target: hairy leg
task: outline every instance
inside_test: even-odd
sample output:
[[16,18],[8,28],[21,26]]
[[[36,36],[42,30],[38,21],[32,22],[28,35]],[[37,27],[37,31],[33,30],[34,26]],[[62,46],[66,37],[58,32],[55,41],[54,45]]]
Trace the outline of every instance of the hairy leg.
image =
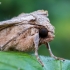
[[40,59],[38,54],[38,50],[39,40],[39,34],[37,32],[34,36],[34,40],[35,48],[35,55],[37,59],[42,66],[44,66],[44,65]]

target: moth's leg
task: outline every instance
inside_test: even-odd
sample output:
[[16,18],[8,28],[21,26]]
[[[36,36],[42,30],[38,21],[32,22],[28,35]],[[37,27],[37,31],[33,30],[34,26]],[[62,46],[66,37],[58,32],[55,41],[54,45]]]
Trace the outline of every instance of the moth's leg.
[[38,50],[39,40],[39,34],[37,32],[34,36],[34,40],[35,50],[35,55],[37,59],[40,63],[43,67],[44,65],[40,59],[38,54]]
[[49,43],[46,43],[48,49],[51,57],[52,57],[58,60],[65,60],[62,58],[54,56],[51,50]]

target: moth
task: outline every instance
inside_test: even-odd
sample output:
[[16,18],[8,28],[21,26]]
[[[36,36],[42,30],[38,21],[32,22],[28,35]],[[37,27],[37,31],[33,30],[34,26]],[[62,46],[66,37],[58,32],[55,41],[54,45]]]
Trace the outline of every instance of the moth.
[[51,56],[52,57],[56,59],[63,59],[55,56],[54,56],[52,52],[50,47],[49,42],[53,40],[55,36],[54,33],[55,33],[55,29],[53,25],[51,24],[49,19],[48,16],[48,11],[40,10],[36,11],[35,11],[31,13],[23,13],[18,16],[13,18],[9,20],[3,21],[0,22],[0,50],[2,51],[15,50],[22,51],[27,52],[25,51],[30,51],[34,50],[35,51],[35,55],[37,59],[42,66],[44,66],[43,62],[41,61],[39,56],[38,55],[38,49],[41,44],[45,44],[47,48],[48,49]]

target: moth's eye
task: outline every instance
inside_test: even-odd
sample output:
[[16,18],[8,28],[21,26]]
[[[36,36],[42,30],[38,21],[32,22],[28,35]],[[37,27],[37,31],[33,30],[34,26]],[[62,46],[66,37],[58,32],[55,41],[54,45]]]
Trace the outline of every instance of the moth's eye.
[[45,28],[41,28],[43,29],[39,29],[39,36],[42,38],[46,38],[48,35],[48,30]]

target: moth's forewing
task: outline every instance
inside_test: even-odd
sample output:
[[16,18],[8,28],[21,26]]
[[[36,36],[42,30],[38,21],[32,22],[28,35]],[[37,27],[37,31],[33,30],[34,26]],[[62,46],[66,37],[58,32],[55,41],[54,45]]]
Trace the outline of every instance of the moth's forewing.
[[9,20],[4,21],[0,22],[0,31],[3,29],[8,27],[17,25],[22,24],[26,24],[27,23],[28,24],[30,22],[35,21],[35,17],[31,16],[33,15],[27,14],[22,14]]

